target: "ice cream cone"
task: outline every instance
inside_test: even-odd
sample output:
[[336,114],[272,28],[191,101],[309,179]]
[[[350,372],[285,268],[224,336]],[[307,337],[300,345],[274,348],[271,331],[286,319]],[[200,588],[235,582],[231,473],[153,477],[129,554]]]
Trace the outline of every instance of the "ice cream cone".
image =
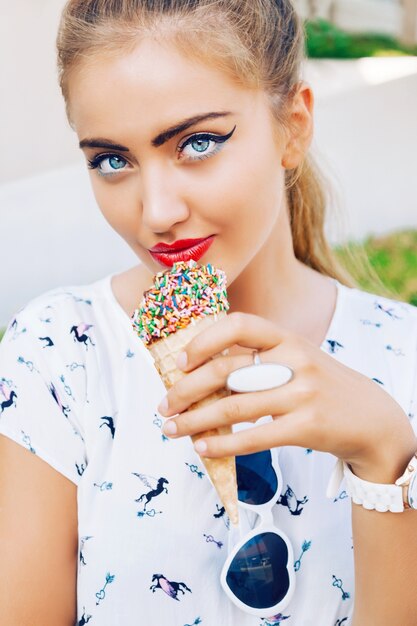
[[[155,365],[167,390],[187,374],[176,367],[176,358],[189,342],[205,328],[214,323],[227,313],[221,313],[196,320],[196,322],[173,334],[148,346],[149,351],[154,359]],[[203,457],[202,461],[206,469],[211,481],[217,492],[233,525],[237,525],[238,517],[235,457],[214,458],[207,458]],[[189,410],[201,408],[230,394],[227,389],[221,389],[190,406]],[[193,442],[202,437],[228,434],[232,432],[231,427],[226,427],[206,431],[192,437]]]
[[[156,367],[167,390],[187,374],[178,368],[176,364],[177,356],[195,336],[224,316],[229,308],[226,291],[226,277],[223,271],[217,270],[210,265],[200,266],[194,261],[175,263],[171,270],[161,272],[155,276],[153,287],[144,293],[142,303],[133,316],[133,326],[152,356]],[[235,459],[231,457],[211,459],[203,457],[202,461],[233,525],[238,525],[237,485]],[[189,409],[201,408],[228,395],[231,392],[224,388],[191,405]],[[232,433],[232,428],[227,426],[206,431],[192,437],[193,442],[199,438]]]

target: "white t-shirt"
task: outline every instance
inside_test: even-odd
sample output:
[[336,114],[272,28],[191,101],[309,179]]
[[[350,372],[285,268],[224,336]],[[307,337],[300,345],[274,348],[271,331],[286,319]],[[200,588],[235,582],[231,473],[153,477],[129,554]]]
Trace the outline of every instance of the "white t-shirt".
[[[283,491],[273,510],[275,522],[289,537],[293,545],[296,588],[293,599],[282,614],[264,620],[241,612],[227,599],[218,580],[232,534],[218,498],[188,437],[169,441],[161,433],[162,420],[156,409],[165,392],[150,355],[132,329],[131,322],[112,294],[110,276],[91,285],[53,290],[30,302],[10,324],[0,347],[0,432],[27,448],[77,485],[79,529],[78,596],[78,626],[133,626],[140,625],[203,626],[347,626],[351,624],[354,584],[351,505],[342,485],[335,500],[325,498],[326,487],[336,459],[332,455],[298,447],[280,448],[279,461],[283,477]],[[417,405],[417,308],[336,284],[339,290],[336,309],[322,349],[343,363],[369,377],[391,394],[413,421]]]

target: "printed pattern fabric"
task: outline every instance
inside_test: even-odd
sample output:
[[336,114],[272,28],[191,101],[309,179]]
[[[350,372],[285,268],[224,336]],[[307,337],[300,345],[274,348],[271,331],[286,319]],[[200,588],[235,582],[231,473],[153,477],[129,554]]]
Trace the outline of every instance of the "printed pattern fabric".
[[[54,290],[31,301],[10,323],[0,347],[0,432],[36,454],[78,486],[79,526],[78,599],[77,626],[132,626],[139,623],[178,626],[316,626],[351,626],[354,585],[351,504],[342,484],[338,496],[332,500],[325,498],[326,487],[336,459],[332,455],[295,447],[284,447],[278,451],[284,486],[274,509],[274,520],[293,542],[296,594],[283,613],[261,619],[241,612],[224,595],[218,578],[231,541],[230,524],[189,438],[170,442],[160,431],[163,421],[156,409],[165,392],[149,354],[132,330],[130,321],[113,296],[110,276],[91,285]],[[338,290],[337,307],[321,350],[372,379],[394,397],[415,424],[417,407],[417,308],[343,286],[336,282]]]

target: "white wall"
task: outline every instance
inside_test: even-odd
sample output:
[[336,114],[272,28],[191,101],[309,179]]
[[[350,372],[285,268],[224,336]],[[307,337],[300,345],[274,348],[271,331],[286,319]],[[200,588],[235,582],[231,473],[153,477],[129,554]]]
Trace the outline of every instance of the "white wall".
[[72,163],[80,162],[76,139],[66,120],[64,107],[57,80],[56,67],[55,39],[60,12],[65,0],[0,0],[0,162],[0,183],[29,176]]

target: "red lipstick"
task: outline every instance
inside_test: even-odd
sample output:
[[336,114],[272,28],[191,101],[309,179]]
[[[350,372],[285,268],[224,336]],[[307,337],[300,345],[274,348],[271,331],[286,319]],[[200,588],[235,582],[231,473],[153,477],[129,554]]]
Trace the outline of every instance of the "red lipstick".
[[172,244],[160,243],[152,247],[149,251],[151,255],[155,260],[164,265],[170,267],[176,262],[183,261],[187,261],[191,259],[198,261],[207,251],[215,239],[213,234],[211,237],[200,239],[190,239],[178,240]]

